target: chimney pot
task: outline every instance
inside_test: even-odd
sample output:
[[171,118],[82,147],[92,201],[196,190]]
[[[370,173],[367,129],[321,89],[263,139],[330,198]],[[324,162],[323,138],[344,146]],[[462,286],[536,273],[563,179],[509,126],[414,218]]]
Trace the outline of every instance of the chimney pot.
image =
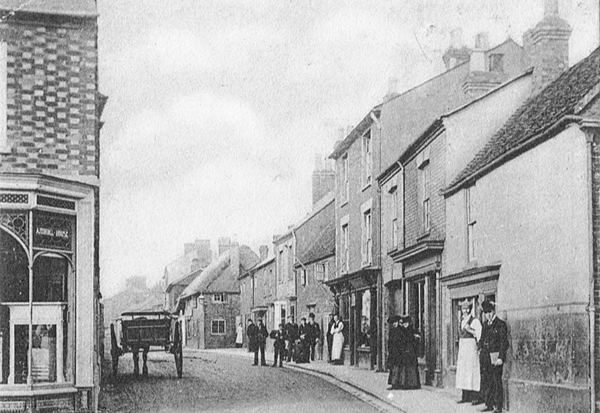
[[262,261],[266,259],[268,255],[269,248],[268,245],[261,245],[259,248],[260,261]]

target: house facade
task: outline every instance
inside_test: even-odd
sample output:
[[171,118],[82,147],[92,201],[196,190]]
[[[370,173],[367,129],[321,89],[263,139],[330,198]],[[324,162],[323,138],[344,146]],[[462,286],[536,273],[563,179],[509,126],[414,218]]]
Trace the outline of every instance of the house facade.
[[[504,381],[508,407],[520,412],[598,411],[598,318],[596,314],[598,283],[598,223],[600,102],[597,95],[600,90],[600,53],[598,49],[547,86],[535,84],[534,91],[541,90],[538,94],[521,106],[457,175],[444,192],[447,208],[446,277],[448,281],[444,302],[445,309],[453,307],[456,299],[469,298],[480,300],[489,296],[497,303],[500,317],[506,320],[510,331],[510,346]],[[568,42],[568,24],[555,18],[537,26],[533,33],[539,41]],[[554,77],[534,76],[534,83]],[[535,33],[540,26],[545,33]]]
[[[298,318],[304,317],[308,319],[310,314],[315,314],[315,322],[319,325],[324,337],[329,321],[329,314],[335,313],[335,303],[334,296],[330,289],[325,283],[331,279],[335,279],[335,205],[334,192],[331,192],[316,203],[314,212],[305,221],[295,228],[297,243],[297,258],[294,267],[296,273],[295,277],[297,282],[297,304]],[[323,346],[323,338],[321,337],[317,351],[318,355],[322,358],[327,356]]]
[[46,411],[97,412],[101,365],[102,314],[99,273],[99,147],[101,123],[100,117],[107,98],[98,91],[97,13],[95,1],[77,0],[67,3],[58,1],[36,2],[4,1],[0,7],[0,164],[0,364],[0,405],[4,410],[29,412]]
[[197,270],[195,278],[179,296],[177,308],[181,318],[186,326],[185,346],[198,349],[227,348],[235,346],[236,328],[240,321],[240,292],[239,279],[241,274],[257,264],[259,257],[248,247],[235,242],[228,244],[222,238],[219,243],[219,249],[221,253],[218,259],[205,268]]
[[[350,133],[345,139],[337,143],[334,151],[329,157],[335,160],[336,183],[335,195],[336,263],[335,278],[329,280],[327,284],[335,294],[337,312],[345,327],[344,333],[345,339],[343,358],[345,364],[364,367],[370,369],[383,368],[378,331],[380,331],[381,309],[379,302],[382,290],[379,236],[380,220],[379,194],[375,179],[379,175],[381,162],[380,150],[381,125],[379,120],[380,110],[379,106],[372,109]],[[366,328],[371,331],[372,340],[365,344],[362,331]],[[369,326],[364,328],[365,319]]]

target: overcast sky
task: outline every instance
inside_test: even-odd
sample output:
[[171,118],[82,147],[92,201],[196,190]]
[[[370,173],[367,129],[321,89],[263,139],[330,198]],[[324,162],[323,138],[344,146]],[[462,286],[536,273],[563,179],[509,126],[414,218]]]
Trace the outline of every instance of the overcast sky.
[[[311,208],[310,178],[316,153],[328,155],[338,137],[336,131],[339,126],[354,125],[385,95],[389,77],[398,76],[400,93],[443,71],[441,56],[450,43],[450,30],[461,26],[465,43],[472,47],[476,32],[488,31],[492,47],[510,36],[520,44],[522,32],[542,19],[544,0],[380,0],[374,1],[276,0],[98,0],[99,14],[100,90],[109,97],[101,137],[101,287],[105,298],[121,289],[127,276],[144,275],[153,283],[162,277],[165,265],[183,253],[183,243],[207,237],[215,242],[218,236],[236,236],[238,241],[254,247],[271,242],[272,236],[303,217]],[[574,27],[570,43],[571,65],[588,55],[598,44],[598,0],[560,0],[560,13]]]

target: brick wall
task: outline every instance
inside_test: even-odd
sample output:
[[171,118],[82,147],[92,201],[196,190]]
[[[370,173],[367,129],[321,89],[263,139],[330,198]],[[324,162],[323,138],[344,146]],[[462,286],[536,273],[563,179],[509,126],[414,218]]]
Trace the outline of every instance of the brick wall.
[[[207,295],[204,307],[204,312],[205,316],[204,320],[205,348],[224,348],[235,347],[236,331],[236,318],[240,313],[240,298],[239,294],[227,294],[227,301],[223,303],[214,303],[211,295]],[[213,335],[211,329],[212,319],[224,319],[226,324],[226,335]]]
[[8,19],[8,23],[0,26],[0,34],[8,43],[7,136],[10,153],[0,156],[0,172],[17,172],[40,173],[64,176],[99,176],[99,155],[97,137],[98,128],[97,53],[97,28],[95,20],[78,20],[54,17],[44,17],[44,22],[36,21],[35,17],[21,17],[21,20]]

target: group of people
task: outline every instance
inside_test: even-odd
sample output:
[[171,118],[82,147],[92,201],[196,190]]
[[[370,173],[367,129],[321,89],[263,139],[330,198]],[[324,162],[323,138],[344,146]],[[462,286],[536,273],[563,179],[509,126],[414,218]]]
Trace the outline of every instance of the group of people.
[[483,325],[473,313],[473,301],[465,300],[459,303],[461,310],[460,333],[456,378],[456,387],[462,390],[462,398],[457,403],[471,403],[475,405],[485,403],[485,407],[481,412],[489,412],[500,413],[504,405],[502,379],[503,369],[509,344],[506,323],[496,316],[495,305],[492,301],[486,300],[482,302],[482,309],[485,319]]
[[418,357],[420,342],[420,335],[412,328],[410,317],[406,316],[392,316],[388,321],[391,325],[389,330],[387,366],[389,370],[388,384],[391,386],[389,390],[396,389],[420,389],[420,382],[418,368]]
[[[254,352],[254,361],[253,366],[259,366],[259,352],[260,354],[260,366],[266,366],[265,351],[266,340],[269,336],[273,340],[274,356],[273,366],[283,367],[283,361],[301,363],[308,363],[315,360],[316,348],[322,338],[321,328],[315,321],[315,315],[310,312],[307,323],[306,317],[301,318],[299,325],[295,323],[293,317],[289,315],[287,324],[280,323],[277,330],[269,332],[260,317],[255,324],[252,319],[248,319],[248,325],[246,331],[250,352]],[[330,314],[330,318],[325,336],[329,355],[329,362],[335,364],[342,364],[342,352],[344,341],[344,324],[339,320],[339,316]],[[241,323],[237,333],[236,343],[241,347]]]

